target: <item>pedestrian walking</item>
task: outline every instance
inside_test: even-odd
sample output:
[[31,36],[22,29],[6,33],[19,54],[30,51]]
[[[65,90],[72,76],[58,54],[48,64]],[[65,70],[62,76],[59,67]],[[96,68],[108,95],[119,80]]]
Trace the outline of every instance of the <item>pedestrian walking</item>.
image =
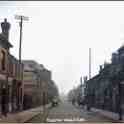
[[72,99],[72,105],[75,105],[75,99]]

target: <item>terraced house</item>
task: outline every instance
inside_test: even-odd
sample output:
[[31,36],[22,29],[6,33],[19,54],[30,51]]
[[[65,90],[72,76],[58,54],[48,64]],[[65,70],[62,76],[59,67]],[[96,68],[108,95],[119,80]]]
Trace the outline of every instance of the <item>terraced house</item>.
[[91,107],[93,107],[102,109],[115,112],[119,112],[120,111],[119,109],[121,105],[121,109],[123,113],[124,111],[124,75],[124,46],[122,46],[116,51],[118,52],[113,53],[112,56],[111,63],[104,63],[104,65],[100,66],[100,70],[98,75],[95,76],[86,82],[85,93],[86,98],[87,102],[87,104]]
[[54,97],[58,96],[58,90],[53,80],[52,81],[51,71],[47,69],[41,64],[40,64],[33,60],[23,60],[24,70],[23,76],[24,92],[24,109],[28,109],[31,108],[45,104],[46,104],[52,101],[53,98],[54,100]]
[[51,72],[44,68],[43,65],[37,63],[36,61],[32,60],[23,60],[24,68],[23,78],[24,84],[24,108],[27,109],[33,107],[35,107],[42,104],[43,100],[44,102],[43,97],[42,99],[44,93],[43,92],[45,92],[45,93],[46,95],[48,91],[47,92],[48,81],[52,80],[51,79]]
[[[20,110],[22,108],[22,104],[23,96],[22,98],[23,88],[22,83],[19,79],[19,62],[12,54],[11,56],[10,49],[10,48],[14,47],[12,45],[9,41],[9,37],[10,23],[7,22],[7,19],[5,19],[4,22],[1,23],[2,33],[0,33],[0,105],[2,102],[2,101],[1,97],[4,95],[4,98],[7,102],[7,103],[6,107],[8,112],[11,112]],[[5,95],[2,93],[3,89],[5,89],[6,93],[6,95]],[[23,66],[21,63],[21,71],[23,71]],[[0,107],[1,109],[1,106]]]
[[38,63],[33,60],[23,60],[24,68],[23,78],[24,84],[24,100],[23,105],[24,103],[24,109],[28,109],[29,108],[34,107],[38,104],[40,104],[41,100],[40,102],[41,98],[41,93],[39,93],[39,88],[41,88],[41,84],[40,71],[41,69],[42,71],[43,67],[41,67]]

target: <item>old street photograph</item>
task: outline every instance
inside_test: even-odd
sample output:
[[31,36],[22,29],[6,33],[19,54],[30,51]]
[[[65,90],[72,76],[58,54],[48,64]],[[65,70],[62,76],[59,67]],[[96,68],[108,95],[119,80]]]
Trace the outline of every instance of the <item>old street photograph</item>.
[[124,1],[0,1],[0,123],[71,123],[78,124],[95,122],[96,123],[117,123],[124,122]]

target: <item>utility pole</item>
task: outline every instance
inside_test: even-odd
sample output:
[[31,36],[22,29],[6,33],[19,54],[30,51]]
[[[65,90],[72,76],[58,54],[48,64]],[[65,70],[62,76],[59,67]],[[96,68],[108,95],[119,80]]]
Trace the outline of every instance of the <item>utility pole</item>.
[[[23,21],[28,21],[29,20],[28,17],[20,15],[15,15],[15,19],[20,20],[19,24],[20,28],[20,35],[19,48],[19,80],[20,80],[22,84],[22,89],[23,87],[22,79],[23,77],[23,70],[20,68],[22,67],[21,62],[21,58],[22,44],[22,33]],[[23,103],[23,94],[22,96],[22,105]],[[23,93],[23,92],[22,91],[22,93]]]
[[[89,48],[89,81],[91,78],[91,48]],[[87,98],[88,99],[87,110],[90,110],[91,104],[91,94],[88,93]]]
[[91,79],[91,48],[89,48],[89,79]]
[[81,91],[81,99],[83,95],[83,84],[82,77],[80,77],[80,81]]

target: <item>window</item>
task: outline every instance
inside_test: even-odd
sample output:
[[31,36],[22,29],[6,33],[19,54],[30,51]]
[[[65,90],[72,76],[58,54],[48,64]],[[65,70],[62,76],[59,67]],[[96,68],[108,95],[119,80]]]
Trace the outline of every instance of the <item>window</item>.
[[5,68],[5,53],[2,49],[1,54],[1,66],[3,67],[1,67],[4,72]]

